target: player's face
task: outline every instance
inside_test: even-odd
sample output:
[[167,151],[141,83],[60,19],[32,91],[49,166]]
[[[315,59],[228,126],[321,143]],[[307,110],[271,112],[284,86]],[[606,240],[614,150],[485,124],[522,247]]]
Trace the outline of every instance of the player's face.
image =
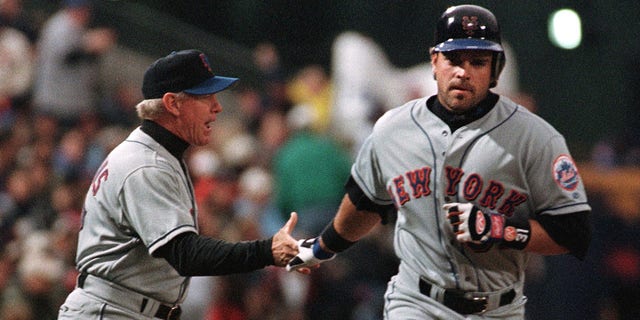
[[447,108],[454,112],[463,112],[471,108],[476,105],[485,98],[488,92],[492,78],[492,65],[493,53],[490,51],[478,50],[458,50],[444,53],[434,53],[431,57],[432,68],[437,81],[439,101]]
[[207,145],[210,142],[212,130],[212,123],[216,120],[217,114],[223,110],[221,105],[214,94],[204,95],[191,95],[185,94],[179,101],[180,107],[179,123],[180,123],[179,136],[184,140],[192,145],[201,146]]

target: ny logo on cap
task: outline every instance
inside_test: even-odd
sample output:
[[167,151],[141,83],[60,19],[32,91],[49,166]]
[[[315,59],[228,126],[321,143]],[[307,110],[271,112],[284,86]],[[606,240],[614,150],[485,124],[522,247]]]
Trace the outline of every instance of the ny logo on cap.
[[463,16],[462,19],[462,28],[468,36],[473,36],[474,32],[479,28],[478,25],[478,17],[476,16]]
[[213,72],[208,62],[207,58],[204,53],[200,53],[199,56],[202,63],[205,68],[212,74],[213,74]]

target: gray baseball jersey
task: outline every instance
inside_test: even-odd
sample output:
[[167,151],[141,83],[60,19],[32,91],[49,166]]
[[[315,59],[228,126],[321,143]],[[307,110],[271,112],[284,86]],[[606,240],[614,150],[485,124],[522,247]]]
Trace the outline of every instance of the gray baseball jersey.
[[97,172],[85,200],[82,228],[79,233],[79,242],[77,254],[77,265],[79,270],[113,282],[168,304],[175,304],[183,301],[188,279],[180,275],[165,259],[151,257],[152,253],[178,235],[185,232],[197,232],[196,206],[193,200],[192,184],[177,158],[138,127],[127,139],[113,150]]
[[[478,253],[457,242],[441,208],[445,202],[472,202],[479,206],[511,216],[530,217],[537,215],[558,215],[590,209],[583,186],[562,135],[542,119],[506,98],[501,96],[494,108],[482,118],[452,132],[446,124],[426,107],[427,98],[417,99],[390,111],[380,118],[361,149],[352,168],[352,176],[368,197],[378,204],[395,204],[399,212],[395,228],[394,247],[401,263],[397,281],[404,284],[415,283],[421,278],[437,286],[472,292],[495,292],[514,287],[521,296],[528,253],[519,250],[491,248],[488,252]],[[401,299],[414,300],[421,296],[412,292]],[[455,316],[445,312],[443,317]]]

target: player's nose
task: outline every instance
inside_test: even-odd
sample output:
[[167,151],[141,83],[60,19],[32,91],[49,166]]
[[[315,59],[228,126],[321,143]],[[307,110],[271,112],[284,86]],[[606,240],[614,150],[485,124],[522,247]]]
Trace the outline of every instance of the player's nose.
[[223,111],[223,107],[219,102],[215,94],[214,93],[211,97],[210,104],[211,102],[211,112],[214,113],[219,113]]
[[468,65],[462,64],[461,65],[455,66],[455,71],[454,73],[457,78],[462,78],[466,79],[470,76],[469,75],[467,71]]

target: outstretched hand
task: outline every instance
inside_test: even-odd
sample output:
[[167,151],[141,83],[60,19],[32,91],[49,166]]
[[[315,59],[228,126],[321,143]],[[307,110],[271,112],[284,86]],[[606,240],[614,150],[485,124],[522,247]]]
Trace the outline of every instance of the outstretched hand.
[[336,255],[335,253],[327,251],[321,247],[320,240],[320,236],[315,238],[298,240],[298,246],[299,254],[291,260],[286,267],[287,271],[296,271],[304,273],[309,273],[303,270],[311,268],[315,268],[319,267],[319,264],[334,259]]
[[[272,252],[274,260],[274,264],[279,267],[285,267],[289,262],[294,257],[299,253],[297,241],[291,235],[297,223],[298,217],[296,212],[292,212],[290,218],[282,228],[273,236],[272,247]],[[303,269],[299,269],[298,272],[305,274],[309,274],[311,271],[308,267]]]

